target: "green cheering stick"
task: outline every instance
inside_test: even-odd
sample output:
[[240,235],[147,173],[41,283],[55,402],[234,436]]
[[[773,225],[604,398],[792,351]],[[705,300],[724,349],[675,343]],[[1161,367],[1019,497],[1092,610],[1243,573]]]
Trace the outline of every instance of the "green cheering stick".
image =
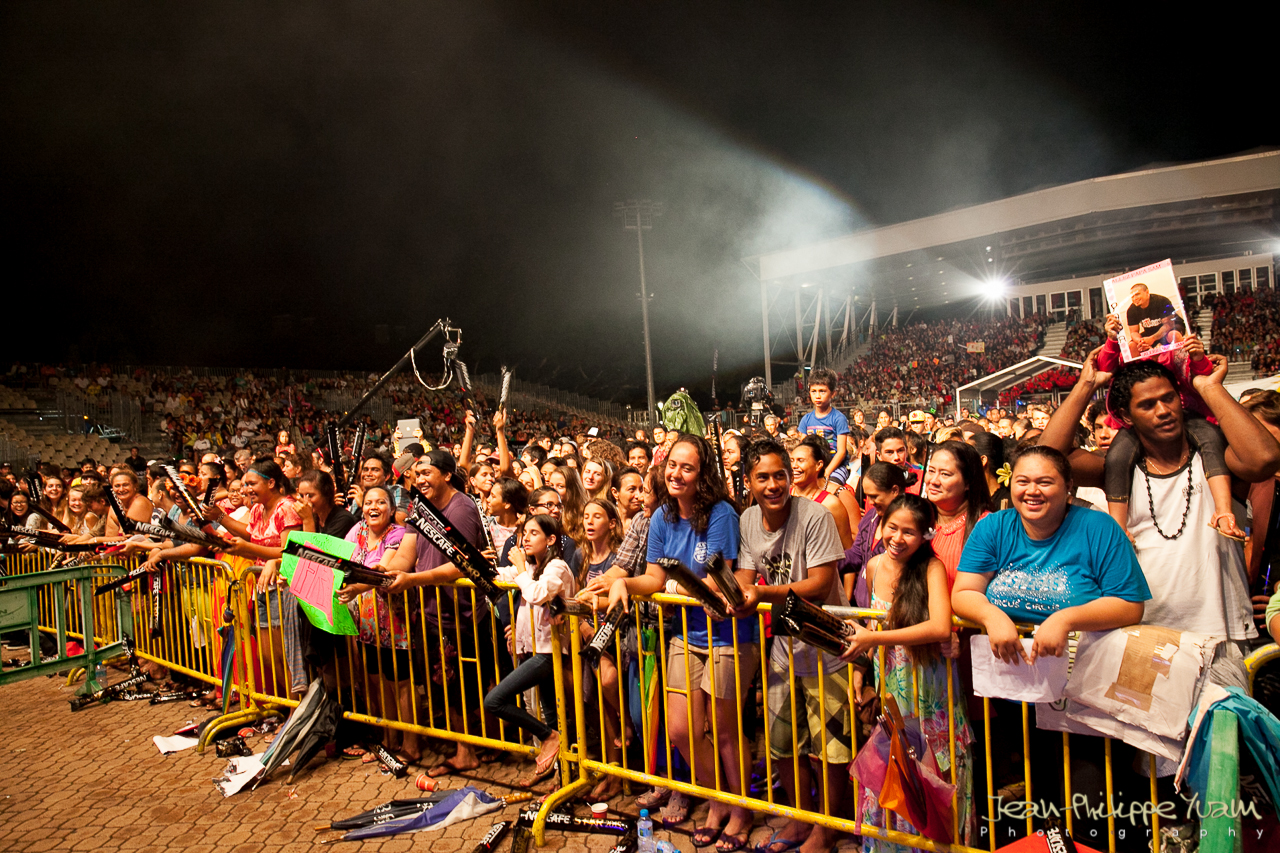
[[394,580],[393,575],[383,571],[367,567],[360,563],[329,554],[303,542],[291,538],[283,548],[283,553],[316,563],[342,572],[344,576],[344,583],[352,583],[365,584],[378,589],[385,589],[391,586]]
[[440,550],[466,578],[470,580],[494,607],[501,600],[503,593],[496,585],[497,575],[492,565],[475,546],[466,539],[456,528],[415,486],[410,492],[412,512],[406,522]]

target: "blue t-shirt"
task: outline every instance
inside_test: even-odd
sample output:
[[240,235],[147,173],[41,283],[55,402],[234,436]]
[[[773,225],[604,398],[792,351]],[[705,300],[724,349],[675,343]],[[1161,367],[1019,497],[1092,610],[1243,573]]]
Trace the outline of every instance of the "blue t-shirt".
[[1120,526],[1106,513],[1070,505],[1059,531],[1046,540],[1035,540],[1028,536],[1015,509],[991,513],[977,523],[966,542],[957,571],[995,574],[986,590],[987,599],[1016,621],[1039,623],[1058,610],[1083,604],[1105,596],[1143,603],[1152,597],[1132,547]]
[[[851,434],[851,428],[845,415],[833,407],[825,417],[820,417],[812,410],[805,414],[801,419],[799,426],[800,432],[804,435],[816,434],[821,436],[827,441],[830,452],[833,456],[837,452],[838,436]],[[847,471],[850,456],[846,450],[846,458],[836,471]]]
[[[660,507],[651,517],[646,558],[649,563],[663,558],[673,558],[685,564],[699,577],[706,577],[706,567],[717,553],[727,560],[737,560],[739,541],[739,517],[729,503],[722,501],[713,506],[707,531],[703,534],[696,533],[689,521],[681,518],[676,514],[670,519],[666,507]],[[707,647],[707,617],[702,607],[689,606],[687,610],[689,632],[688,641],[691,645]],[[732,625],[735,620],[727,619],[713,624],[713,645],[733,645]],[[738,641],[755,642],[757,619],[738,620]],[[678,614],[673,631],[678,636],[683,634],[683,623]]]

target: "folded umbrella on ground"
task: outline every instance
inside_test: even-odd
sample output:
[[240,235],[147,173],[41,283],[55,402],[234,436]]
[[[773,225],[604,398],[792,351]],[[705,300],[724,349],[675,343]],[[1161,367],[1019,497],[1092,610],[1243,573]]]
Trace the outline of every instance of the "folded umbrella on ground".
[[411,799],[395,799],[348,818],[336,820],[327,825],[318,826],[316,831],[331,830],[350,830],[373,824],[381,816],[398,812],[400,816],[419,812],[443,799],[450,792],[444,791],[437,791],[426,797]]
[[291,785],[298,774],[317,753],[324,749],[325,745],[335,740],[339,720],[342,714],[342,709],[334,694],[325,690],[312,724],[298,740],[294,749],[295,755],[288,781]]
[[276,738],[263,755],[263,770],[253,785],[254,789],[285,761],[287,757],[294,752],[307,733],[315,723],[322,708],[327,691],[320,679],[316,679],[311,683],[299,704],[290,714],[276,734]]
[[366,827],[348,832],[339,841],[354,841],[377,837],[444,827],[463,820],[472,819],[502,808],[504,804],[501,798],[496,798],[473,786],[468,786],[448,793],[440,801],[429,805],[419,814]]

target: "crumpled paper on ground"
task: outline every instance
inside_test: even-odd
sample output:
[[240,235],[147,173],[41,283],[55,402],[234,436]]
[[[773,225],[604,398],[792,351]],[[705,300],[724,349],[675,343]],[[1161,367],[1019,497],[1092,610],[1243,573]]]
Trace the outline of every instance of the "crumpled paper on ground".
[[197,745],[198,739],[194,737],[190,737],[179,735],[171,736],[154,736],[153,741],[158,748],[162,755],[167,755],[188,749]]
[[250,783],[260,774],[264,767],[263,760],[265,751],[251,756],[241,756],[231,758],[222,778],[213,780],[215,785],[226,798],[237,793]]

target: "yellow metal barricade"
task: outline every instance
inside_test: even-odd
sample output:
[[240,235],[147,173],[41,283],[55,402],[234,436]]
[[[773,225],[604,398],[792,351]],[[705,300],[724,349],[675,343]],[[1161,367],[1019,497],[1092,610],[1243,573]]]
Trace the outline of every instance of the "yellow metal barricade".
[[[833,732],[847,732],[852,756],[861,746],[856,720],[835,716],[857,714],[856,673],[853,666],[815,676],[819,728],[810,739],[808,713],[793,686],[790,704],[790,757],[775,760],[768,746],[770,724],[767,696],[778,669],[770,667],[764,642],[751,649],[735,632],[731,654],[706,656],[707,678],[715,685],[715,666],[733,665],[728,698],[709,697],[710,709],[699,731],[689,696],[690,655],[679,653],[688,624],[688,609],[702,606],[688,597],[658,594],[649,599],[632,598],[635,635],[641,637],[640,600],[660,605],[668,615],[651,628],[657,635],[656,649],[637,643],[641,684],[629,683],[645,693],[646,670],[655,671],[660,714],[665,715],[674,695],[684,726],[643,713],[635,730],[641,742],[639,765],[623,751],[610,761],[605,724],[591,742],[586,735],[588,718],[614,711],[611,702],[584,702],[584,665],[575,617],[569,652],[577,737],[565,756],[579,771],[542,806],[542,818],[561,803],[581,794],[601,775],[672,790],[761,813],[793,818],[828,828],[926,850],[978,851],[995,849],[1044,828],[1044,817],[1057,817],[1086,844],[1115,852],[1118,840],[1132,850],[1134,840],[1158,846],[1160,815],[1168,815],[1171,804],[1159,802],[1152,756],[1140,759],[1151,779],[1128,793],[1138,801],[1117,802],[1118,777],[1130,768],[1112,765],[1112,739],[1037,729],[1030,704],[987,699],[973,700],[972,739],[966,737],[956,713],[970,703],[971,690],[962,679],[961,659],[944,656],[938,665],[945,669],[945,696],[935,695],[935,706],[945,699],[946,719],[930,718],[929,725],[948,742],[934,752],[942,780],[958,786],[952,801],[954,844],[946,845],[886,823],[872,824],[860,816],[863,786],[850,779],[850,796],[837,801],[824,783],[818,800],[810,811],[780,801],[773,787],[784,760],[794,779],[805,761],[825,780],[849,769],[828,759],[827,737]],[[1105,791],[1084,792],[1072,787],[1071,756],[1073,750],[1097,754]],[[924,672],[918,663],[893,670],[911,701],[901,709],[904,716],[920,719]],[[673,753],[697,755],[694,740],[709,736],[715,761],[709,769],[693,760],[685,777],[673,773]],[[751,747],[738,751],[736,773],[727,773],[725,739],[735,737]],[[877,626],[886,616],[883,612],[845,608],[839,614]],[[753,754],[762,755],[759,792],[747,789]],[[741,724],[754,708],[764,726],[748,741]],[[881,677],[875,685],[881,700],[887,695],[885,646],[877,649]],[[828,716],[827,689],[847,690],[847,702]],[[1038,791],[1032,781],[1059,766],[1063,776],[1053,778],[1052,792]],[[723,702],[735,702],[748,713],[717,714]],[[757,617],[757,636],[765,637],[765,604]],[[795,679],[793,651],[787,651],[788,676]],[[738,731],[726,731],[723,724],[736,715]],[[622,642],[615,639],[615,661],[622,661]],[[810,756],[802,756],[801,741],[811,740]],[[542,820],[535,827],[535,841],[542,844]],[[754,661],[759,661],[759,692],[756,687]],[[837,676],[848,688],[825,683]],[[615,729],[626,733],[627,721],[623,717]],[[942,681],[935,675],[932,690],[942,690]],[[956,628],[978,629],[956,620]],[[669,671],[672,659],[683,672]],[[674,627],[676,655],[670,654]],[[1081,806],[1087,792],[1092,808]],[[999,787],[1010,798],[1000,800]],[[617,707],[628,707],[623,696]],[[657,766],[665,757],[665,772]]]
[[198,558],[166,565],[162,571],[142,576],[135,582],[131,597],[136,649],[138,656],[213,686],[221,686],[223,679],[221,664],[222,642],[219,632],[224,623],[224,612],[231,599],[234,582],[230,566],[224,561]]
[[[243,568],[233,599],[248,629],[241,649],[245,652],[242,684],[246,699],[255,707],[285,709],[295,706],[311,681],[319,677],[337,696],[346,718],[386,729],[389,742],[426,736],[456,742],[469,749],[482,748],[532,755],[538,751],[524,734],[483,711],[484,696],[512,666],[509,644],[498,614],[468,580],[448,585],[419,587],[391,595],[368,591],[353,602],[353,619],[361,630],[359,636],[338,636],[310,627],[292,595],[278,585],[259,592],[260,566]],[[514,585],[498,584],[507,592],[506,612],[514,612]],[[565,707],[563,690],[557,681],[557,706]]]

